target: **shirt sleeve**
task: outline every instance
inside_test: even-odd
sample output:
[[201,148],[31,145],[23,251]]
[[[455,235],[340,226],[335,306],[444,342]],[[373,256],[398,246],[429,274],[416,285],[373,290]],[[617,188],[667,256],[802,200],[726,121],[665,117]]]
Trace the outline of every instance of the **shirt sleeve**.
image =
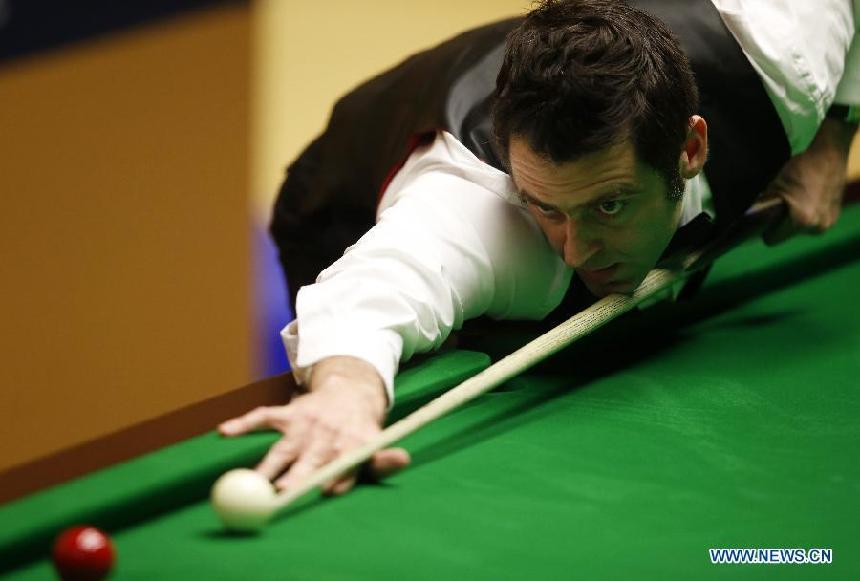
[[378,223],[330,267],[321,273],[315,284],[301,288],[297,295],[296,320],[282,334],[300,381],[309,367],[323,358],[336,355],[350,355],[368,361],[379,371],[393,403],[393,380],[400,361],[409,359],[413,354],[437,349],[453,330],[460,328],[464,320],[484,315],[500,318],[541,319],[559,304],[569,284],[571,272],[549,246],[538,226],[525,210],[471,179],[462,167],[436,162],[413,174],[397,196],[397,201],[380,214]]
[[[738,42],[754,69],[758,72],[782,122],[794,155],[804,151],[811,142],[830,105],[834,100],[838,86],[846,71],[846,56],[854,36],[856,7],[851,0],[768,0],[712,0],[726,26]],[[848,91],[852,81],[846,80],[844,92]],[[855,77],[856,71],[848,71],[848,77]]]

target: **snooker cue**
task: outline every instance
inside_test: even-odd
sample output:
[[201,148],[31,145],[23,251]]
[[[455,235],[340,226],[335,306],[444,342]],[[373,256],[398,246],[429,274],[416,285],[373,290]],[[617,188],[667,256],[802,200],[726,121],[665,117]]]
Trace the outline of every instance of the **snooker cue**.
[[438,397],[382,431],[373,439],[361,446],[346,452],[314,472],[297,487],[277,494],[272,502],[270,518],[298,498],[366,461],[376,452],[411,434],[427,424],[485,393],[563,349],[578,339],[587,335],[693,273],[709,265],[712,261],[788,211],[785,203],[779,199],[770,199],[755,204],[748,209],[741,219],[712,241],[680,258],[680,268],[670,270],[661,268],[652,269],[632,295],[616,294],[608,295],[489,367]]

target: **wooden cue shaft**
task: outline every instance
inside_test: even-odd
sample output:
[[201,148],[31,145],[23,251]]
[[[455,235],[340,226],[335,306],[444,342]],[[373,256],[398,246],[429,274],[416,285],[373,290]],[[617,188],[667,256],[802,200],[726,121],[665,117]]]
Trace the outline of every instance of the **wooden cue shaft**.
[[630,310],[643,301],[653,296],[689,274],[688,272],[657,269],[651,271],[632,295],[613,294],[605,297],[486,369],[445,393],[384,430],[377,437],[363,445],[347,452],[313,473],[298,487],[278,494],[273,502],[272,515],[309,491],[331,480],[367,460],[376,452],[416,431],[425,425],[490,390],[566,347],[576,340],[588,334]]

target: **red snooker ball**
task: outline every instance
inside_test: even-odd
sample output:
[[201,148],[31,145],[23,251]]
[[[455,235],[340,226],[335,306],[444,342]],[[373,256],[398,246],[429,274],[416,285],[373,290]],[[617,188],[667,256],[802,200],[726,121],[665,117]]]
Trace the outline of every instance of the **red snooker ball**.
[[53,562],[61,578],[65,581],[92,581],[104,579],[110,571],[114,563],[115,553],[113,545],[109,537],[99,529],[91,526],[79,526],[67,529],[58,536],[53,547]]

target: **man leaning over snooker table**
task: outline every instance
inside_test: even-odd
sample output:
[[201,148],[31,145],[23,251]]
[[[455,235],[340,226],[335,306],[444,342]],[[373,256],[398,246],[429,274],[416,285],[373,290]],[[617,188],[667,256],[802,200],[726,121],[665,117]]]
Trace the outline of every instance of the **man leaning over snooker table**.
[[[273,225],[298,318],[282,332],[294,371],[308,392],[283,406],[260,408],[221,424],[220,432],[231,437],[264,427],[284,433],[256,468],[282,490],[296,485],[317,468],[376,435],[393,400],[392,385],[398,362],[437,347],[468,318],[543,319],[558,309],[612,293],[631,293],[661,258],[679,248],[704,241],[740,215],[760,193],[785,199],[789,213],[765,233],[765,242],[779,243],[798,232],[823,232],[839,215],[849,145],[858,125],[837,105],[824,121],[821,104],[791,88],[800,84],[790,61],[795,49],[824,29],[829,33],[806,58],[827,94],[857,99],[860,88],[850,63],[841,85],[831,63],[843,61],[854,30],[849,0],[818,3],[809,15],[793,14],[798,30],[778,30],[776,14],[747,14],[746,20],[728,20],[724,1],[642,1],[572,0],[544,3],[526,16],[475,29],[407,60],[338,101],[326,130],[290,168],[276,207]],[[375,453],[369,467],[380,477],[409,465],[406,450],[394,448]],[[763,64],[761,48],[776,38],[793,45]],[[326,485],[327,493],[342,494],[354,486],[354,473]],[[773,98],[776,86],[790,89]]]

